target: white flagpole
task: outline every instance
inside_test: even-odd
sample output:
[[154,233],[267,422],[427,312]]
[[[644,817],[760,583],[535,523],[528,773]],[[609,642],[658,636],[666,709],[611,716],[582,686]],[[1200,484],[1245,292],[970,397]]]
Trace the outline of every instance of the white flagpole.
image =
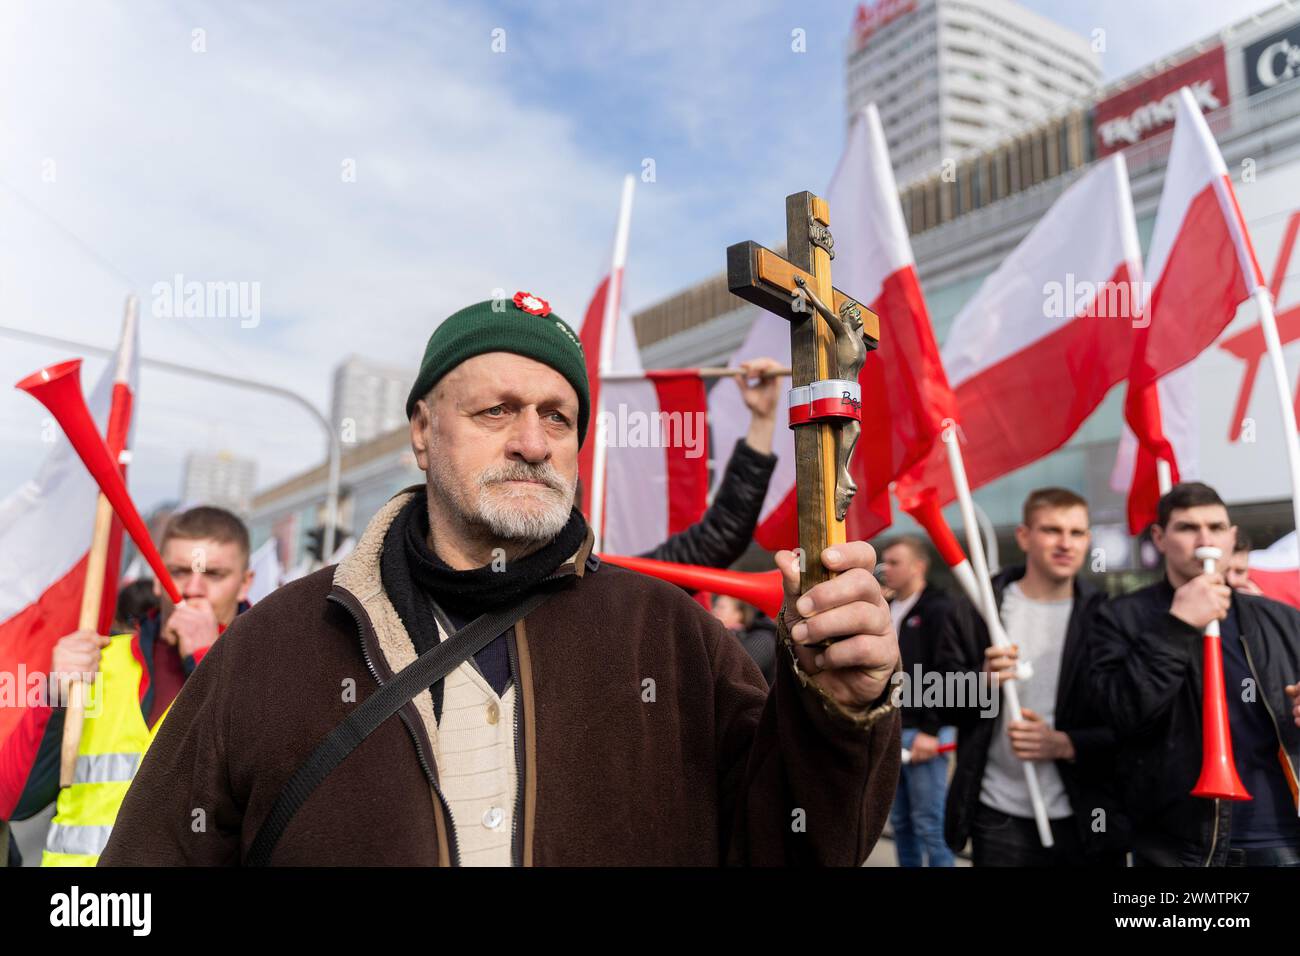
[[1286,368],[1279,336],[1271,293],[1264,285],[1258,285],[1251,294],[1258,308],[1273,380],[1281,414],[1290,475],[1293,513],[1297,528],[1300,533],[1300,439],[1297,435],[1297,424],[1290,392],[1290,381]]
[[[949,464],[968,542],[968,550],[980,599],[975,605],[981,609],[994,647],[1007,647],[1011,643],[1002,625],[992,588],[963,459],[955,423],[950,420],[944,423],[942,437],[947,449]],[[1023,761],[1024,772],[1041,844],[1047,848],[1053,847],[1053,838],[1034,763],[1030,761]],[[1001,688],[1009,719],[1017,721],[1023,719],[1019,701],[1017,684],[1012,681],[1002,683]]]
[[1167,494],[1172,488],[1172,476],[1170,463],[1161,457],[1156,460],[1156,467],[1158,483],[1158,488],[1160,496]]
[[134,360],[134,353],[138,338],[137,330],[139,301],[137,295],[129,294],[126,301],[125,313],[120,340],[114,382],[130,386],[130,373]]
[[592,489],[590,522],[594,537],[594,551],[602,550],[606,459],[606,449],[599,430],[599,424],[605,404],[604,378],[612,369],[616,332],[621,296],[623,271],[626,261],[632,201],[636,178],[629,173],[624,180],[614,242],[610,277],[606,292],[601,331],[601,345],[597,371],[602,385],[589,439],[596,441],[592,462]]
[[[1300,439],[1297,435],[1297,424],[1290,394],[1290,381],[1286,368],[1276,321],[1271,292],[1264,285],[1257,285],[1252,294],[1258,308],[1276,394],[1281,412],[1291,483],[1292,508],[1297,530],[1300,537]],[[1296,812],[1300,816],[1300,801]]]

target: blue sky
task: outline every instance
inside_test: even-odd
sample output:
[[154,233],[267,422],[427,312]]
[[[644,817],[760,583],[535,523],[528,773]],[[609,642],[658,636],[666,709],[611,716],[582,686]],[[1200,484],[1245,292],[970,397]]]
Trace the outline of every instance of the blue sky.
[[[0,7],[0,115],[7,145],[0,155],[0,323],[111,345],[128,290],[144,299],[143,353],[287,385],[326,408],[330,370],[350,352],[413,367],[435,322],[456,308],[504,289],[536,291],[575,323],[607,262],[621,175],[654,160],[656,179],[637,188],[626,295],[635,310],[720,270],[726,244],[748,238],[774,243],[783,232],[783,196],[800,188],[825,189],[844,137],[843,59],[855,3],[699,2],[309,3],[19,2]],[[143,372],[131,487],[143,508],[177,494],[185,451],[228,449],[257,458],[263,487],[319,461],[324,449],[315,425],[292,406],[245,391]],[[1024,1],[1025,5],[1083,34],[1106,29],[1105,76],[1121,75],[1272,3],[1201,0]],[[190,280],[260,282],[262,321],[251,329],[232,318],[164,319],[148,315],[151,287],[180,273]],[[0,388],[0,494],[31,476],[41,453],[41,410],[22,394]],[[0,337],[0,380],[13,381],[66,353]],[[795,29],[806,31],[807,52],[790,49]],[[355,183],[340,176],[347,161],[355,163]],[[504,30],[505,52],[491,48],[497,30]]]

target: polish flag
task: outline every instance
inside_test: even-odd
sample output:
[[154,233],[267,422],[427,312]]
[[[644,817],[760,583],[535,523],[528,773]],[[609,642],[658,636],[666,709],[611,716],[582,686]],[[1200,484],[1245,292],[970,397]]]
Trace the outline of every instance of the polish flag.
[[586,439],[579,453],[580,508],[596,532],[597,544],[601,545],[605,508],[605,449],[600,446],[596,429],[605,400],[603,375],[626,356],[616,354],[630,337],[635,352],[635,342],[630,329],[619,330],[628,323],[622,316],[622,290],[628,243],[632,197],[635,185],[635,178],[628,174],[624,179],[613,245],[610,270],[598,284],[578,330],[586,365],[591,415]]
[[[1064,444],[1116,383],[1128,374],[1140,304],[1141,261],[1126,168],[1122,153],[1104,159],[1066,190],[955,318],[942,351],[943,364],[955,391],[969,484],[972,490],[1042,457]],[[900,500],[925,488],[935,488],[941,505],[956,497],[944,448],[939,447],[899,485]]]
[[[579,338],[584,351],[589,387],[590,404],[594,414],[600,407],[602,388],[600,373],[600,359],[602,342],[604,338],[604,317],[607,301],[613,300],[615,311],[621,293],[622,269],[618,268],[602,279],[586,309],[579,331]],[[593,424],[589,424],[589,435],[579,453],[579,474],[581,482],[581,496],[580,507],[584,514],[590,516],[591,498],[593,489],[592,476],[595,448]]]
[[[709,490],[709,412],[705,385],[696,368],[644,370],[629,317],[621,314],[615,324],[609,370],[598,379],[599,401],[592,399],[593,414],[580,459],[584,512],[590,520],[597,495],[603,503],[599,532],[600,550],[629,556],[643,553],[698,521],[706,509]],[[603,467],[603,483],[595,478],[597,466]],[[582,472],[584,457],[589,463],[590,472]]]
[[[709,486],[709,451],[706,388],[696,369],[643,370],[634,345],[623,361],[603,382],[604,406],[588,440],[603,442],[605,459],[605,505],[601,551],[625,555],[643,554],[698,521],[706,509]],[[630,331],[630,322],[619,322],[620,327]]]
[[[99,492],[98,487],[57,425],[51,422],[46,426],[54,431],[53,446],[34,477],[0,502],[0,674],[29,676],[27,683],[13,688],[18,697],[11,706],[0,706],[0,740],[4,739],[23,716],[29,690],[49,671],[51,650],[60,637],[77,630],[86,568]],[[86,399],[93,420],[109,434],[110,419],[115,418],[116,447],[109,445],[123,461],[122,450],[129,430],[130,398],[137,390],[136,328],[130,310],[116,360],[109,363]],[[110,545],[110,561],[106,569],[106,592],[118,576]]]
[[[1181,481],[1195,480],[1199,475],[1199,402],[1196,390],[1196,371],[1189,365],[1174,371],[1146,387],[1143,401],[1152,403],[1144,412],[1144,421],[1150,424],[1165,450],[1170,486]],[[1128,526],[1131,534],[1138,535],[1156,519],[1158,501],[1161,494],[1157,456],[1151,452],[1149,444],[1140,443],[1126,422],[1122,431],[1110,483],[1112,490],[1126,495]]]
[[[753,538],[764,548],[773,551],[798,547],[797,500],[795,494],[795,452],[793,434],[785,420],[786,401],[779,401],[772,450],[777,459]],[[725,471],[726,457],[748,431],[750,416],[737,381],[729,377],[715,381],[708,394],[708,414],[714,455],[713,482],[711,493],[715,493]],[[790,366],[790,324],[785,320],[755,306],[738,306],[754,313],[754,320],[744,342],[731,357],[729,364],[732,368],[746,360],[769,357],[786,367]],[[788,388],[790,382],[787,378],[782,384]]]
[[626,262],[634,177],[627,176],[624,183],[610,272],[600,283],[587,308],[579,332],[587,363],[592,417],[578,464],[582,488],[581,506],[597,535],[597,549],[630,556],[652,549],[671,535],[695,523],[705,511],[708,491],[708,455],[705,389],[696,369],[644,371],[632,324],[622,308],[623,275]]
[[[118,352],[105,440],[110,453],[116,457],[123,479],[127,479],[127,469],[131,456],[129,446],[133,417],[135,384],[138,367],[138,299],[132,294],[128,299],[127,310],[122,337],[125,348],[120,346]],[[105,578],[102,588],[100,613],[96,629],[99,634],[110,634],[116,614],[125,527],[115,511],[112,517],[105,563]]]
[[[1192,476],[1172,439],[1169,425],[1187,424],[1188,410],[1169,406],[1162,378],[1195,358],[1228,327],[1241,303],[1265,284],[1221,153],[1189,89],[1183,87],[1178,93],[1174,134],[1146,266],[1150,295],[1133,350],[1125,408],[1126,422],[1139,448],[1135,453],[1121,445],[1117,472],[1128,454],[1135,456],[1135,471],[1130,471],[1129,524],[1135,534],[1155,518],[1155,460],[1170,462],[1173,481]],[[1186,395],[1191,386],[1176,386]]]
[[[846,532],[850,539],[867,539],[888,527],[892,519],[889,497],[889,484],[929,453],[945,419],[955,415],[955,406],[923,297],[877,108],[871,103],[854,117],[844,152],[827,191],[835,249],[833,284],[881,317],[881,350],[869,354],[860,374],[864,409],[870,410],[853,454],[850,471],[859,488],[848,512]],[[794,446],[792,432],[779,421],[776,449],[779,459],[755,538],[769,550],[797,546],[797,505],[794,492]],[[721,381],[710,396],[710,417],[719,452],[725,452],[747,427],[748,419],[735,381]],[[788,364],[790,355],[789,323],[762,310],[737,357],[773,356]]]
[[1297,549],[1297,536],[1295,532],[1291,532],[1266,549],[1251,551],[1248,560],[1250,578],[1267,597],[1300,608],[1300,580],[1297,575],[1300,565],[1300,554]]

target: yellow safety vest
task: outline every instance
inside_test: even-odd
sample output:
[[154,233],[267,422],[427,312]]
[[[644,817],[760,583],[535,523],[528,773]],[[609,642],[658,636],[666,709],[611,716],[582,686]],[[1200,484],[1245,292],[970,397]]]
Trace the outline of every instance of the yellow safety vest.
[[114,635],[101,653],[99,672],[101,679],[87,686],[85,718],[73,784],[60,791],[42,859],[42,866],[94,866],[107,843],[118,812],[137,769],[163,721],[159,720],[152,730],[147,725],[140,707],[139,690],[145,670],[132,652],[132,634]]

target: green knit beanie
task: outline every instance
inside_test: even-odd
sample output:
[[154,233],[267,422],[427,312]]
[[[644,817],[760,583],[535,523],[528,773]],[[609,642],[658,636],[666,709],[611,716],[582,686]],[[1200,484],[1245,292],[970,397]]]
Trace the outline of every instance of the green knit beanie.
[[589,389],[585,357],[579,338],[566,323],[551,311],[548,302],[528,293],[518,292],[512,300],[497,299],[480,302],[457,311],[437,327],[430,337],[415,381],[406,404],[408,419],[412,416],[417,401],[427,395],[437,382],[459,364],[479,354],[500,351],[526,356],[553,368],[571,384],[578,396],[578,440],[580,448],[585,438],[589,417]]

